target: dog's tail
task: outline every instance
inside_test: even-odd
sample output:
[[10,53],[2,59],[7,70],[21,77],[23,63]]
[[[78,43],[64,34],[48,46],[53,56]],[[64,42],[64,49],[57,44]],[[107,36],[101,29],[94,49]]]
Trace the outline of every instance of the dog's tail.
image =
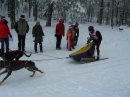
[[24,54],[26,57],[30,57],[32,54],[32,53],[29,55],[28,56],[25,52]]

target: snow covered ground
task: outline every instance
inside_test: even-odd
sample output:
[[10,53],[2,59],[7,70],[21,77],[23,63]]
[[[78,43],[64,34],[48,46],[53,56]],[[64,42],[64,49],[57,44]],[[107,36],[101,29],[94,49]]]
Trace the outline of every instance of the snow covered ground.
[[[17,71],[12,72],[12,74],[0,87],[0,97],[130,97],[130,28],[127,28],[120,32],[117,26],[113,29],[109,26],[104,25],[100,26],[94,23],[80,24],[79,27],[80,31],[79,40],[75,50],[71,51],[67,51],[66,46],[66,37],[63,37],[61,46],[63,50],[55,50],[56,39],[54,35],[55,26],[57,22],[54,21],[52,24],[52,27],[45,27],[45,21],[41,21],[45,35],[43,43],[43,53],[34,54],[29,58],[23,56],[20,60],[41,60],[39,61],[35,61],[36,66],[44,72],[43,74],[36,72],[35,77],[29,77],[32,73],[24,69]],[[77,63],[71,59],[66,59],[71,53],[76,51],[82,47],[86,44],[87,38],[89,36],[87,27],[91,25],[94,26],[96,30],[100,30],[103,36],[103,40],[100,48],[101,52],[101,58],[107,57],[110,59],[90,63],[82,64]],[[30,28],[29,32],[26,38],[26,52],[34,52],[34,44],[32,41],[32,28],[36,22],[29,22]],[[10,50],[17,50],[17,36],[15,31],[11,30],[14,40],[14,42],[10,42]],[[0,80],[2,80],[7,74],[0,75]],[[66,32],[70,24],[65,23]]]

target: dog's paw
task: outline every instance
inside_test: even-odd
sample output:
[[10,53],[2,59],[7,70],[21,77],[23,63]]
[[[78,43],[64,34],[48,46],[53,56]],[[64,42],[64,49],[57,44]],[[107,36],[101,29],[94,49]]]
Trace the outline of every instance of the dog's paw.
[[2,80],[0,83],[0,86],[3,82]]
[[33,77],[33,75],[30,75],[30,77]]

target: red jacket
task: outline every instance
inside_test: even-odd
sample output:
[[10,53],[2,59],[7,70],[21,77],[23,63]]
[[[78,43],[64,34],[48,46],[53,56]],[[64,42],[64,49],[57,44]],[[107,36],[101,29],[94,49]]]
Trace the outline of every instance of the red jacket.
[[56,26],[56,35],[64,35],[64,32],[65,28],[64,24],[59,22]]
[[8,38],[8,35],[10,35],[10,31],[8,26],[9,25],[5,24],[4,23],[1,19],[0,22],[0,38]]

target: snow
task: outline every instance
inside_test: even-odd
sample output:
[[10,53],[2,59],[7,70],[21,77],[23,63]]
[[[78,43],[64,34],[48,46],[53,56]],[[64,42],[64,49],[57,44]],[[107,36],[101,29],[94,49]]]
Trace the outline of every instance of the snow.
[[[61,43],[62,50],[55,50],[56,39],[54,36],[55,26],[57,22],[55,21],[52,22],[52,27],[45,27],[46,21],[41,20],[41,24],[43,28],[45,35],[43,43],[43,53],[34,54],[29,58],[23,56],[20,60],[33,60],[38,68],[45,72],[42,74],[38,72],[33,77],[29,77],[32,73],[24,69],[17,71],[12,72],[12,74],[0,87],[1,91],[0,92],[0,97],[130,97],[130,60],[130,28],[126,28],[120,32],[117,26],[112,29],[110,26],[103,25],[101,26],[95,23],[79,24],[80,33],[79,40],[77,45],[73,51],[68,51],[66,48],[66,37],[62,37],[62,45]],[[100,48],[101,54],[101,58],[108,58],[110,59],[84,64],[80,64],[69,58],[66,58],[72,53],[78,50],[86,44],[89,33],[87,29],[89,25],[93,25],[95,29],[101,31],[103,38]],[[29,22],[30,29],[27,35],[26,40],[26,50],[29,54],[29,52],[34,52],[34,45],[32,35],[32,28],[35,24],[35,22]],[[15,31],[11,30],[14,41],[10,43],[10,50],[17,50],[17,35]],[[7,74],[0,75],[0,80],[2,80]],[[66,32],[70,24],[66,23],[65,22]],[[39,50],[39,45],[38,48]]]

